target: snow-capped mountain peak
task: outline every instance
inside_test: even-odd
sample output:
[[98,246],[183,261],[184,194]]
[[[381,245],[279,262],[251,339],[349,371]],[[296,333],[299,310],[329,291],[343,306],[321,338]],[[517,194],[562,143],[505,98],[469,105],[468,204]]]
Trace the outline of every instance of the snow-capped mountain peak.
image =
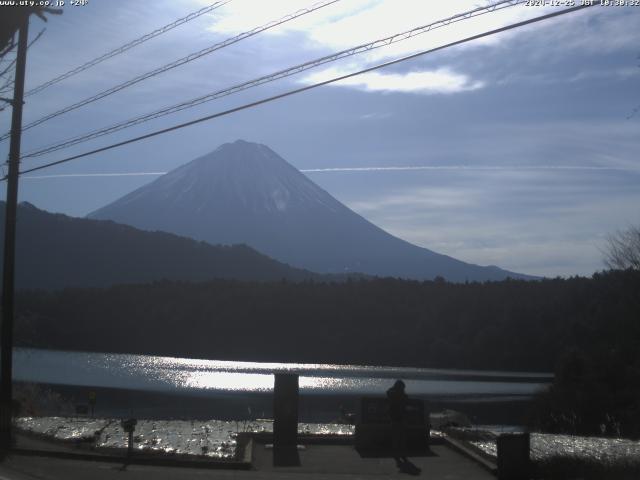
[[239,140],[219,146],[212,152],[181,166],[114,202],[90,214],[91,218],[112,220],[148,230],[162,230],[217,244],[246,244],[278,260],[322,273],[351,271],[379,275],[426,279],[440,275],[451,280],[484,280],[521,276],[495,267],[479,267],[412,245],[385,232],[345,206],[265,145]]

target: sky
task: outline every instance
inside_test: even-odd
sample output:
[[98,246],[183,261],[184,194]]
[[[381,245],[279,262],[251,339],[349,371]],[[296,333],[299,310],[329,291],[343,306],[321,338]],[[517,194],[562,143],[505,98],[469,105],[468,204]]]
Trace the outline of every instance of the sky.
[[[268,146],[343,203],[383,229],[410,242],[468,262],[548,277],[586,275],[604,269],[603,257],[607,236],[640,221],[640,7],[597,6],[453,47],[154,138],[24,175],[20,181],[20,198],[48,211],[82,217],[166,172],[238,138]],[[97,129],[355,46],[421,26],[488,4],[482,0],[341,0],[24,131],[22,153]],[[24,124],[175,60],[314,4],[303,0],[232,0],[223,6],[25,99]],[[30,38],[47,29],[28,51],[26,90],[213,2],[204,0],[137,2],[121,0],[90,0],[83,6],[66,6],[46,23],[33,16],[30,26]],[[439,46],[489,30],[562,9],[521,4],[438,28],[402,41],[321,66],[63,150],[23,160],[22,169],[29,168]],[[10,108],[0,112],[0,129],[5,133],[10,127]],[[7,141],[0,143],[0,154],[7,156]]]

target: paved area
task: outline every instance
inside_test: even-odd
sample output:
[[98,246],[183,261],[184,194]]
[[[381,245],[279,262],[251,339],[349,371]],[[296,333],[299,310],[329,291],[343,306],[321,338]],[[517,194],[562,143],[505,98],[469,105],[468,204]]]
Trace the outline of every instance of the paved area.
[[257,471],[285,475],[294,473],[302,477],[306,474],[311,478],[322,478],[334,476],[353,476],[353,478],[406,478],[415,474],[434,480],[439,479],[455,480],[460,479],[479,480],[490,479],[495,480],[496,477],[471,460],[445,446],[433,446],[430,455],[409,458],[412,466],[405,468],[406,472],[399,471],[393,458],[386,457],[378,458],[362,458],[352,446],[326,445],[312,445],[299,452],[301,466],[297,467],[274,467],[272,463],[272,452],[261,445],[254,445],[253,462]]
[[300,478],[308,480],[325,479],[405,479],[414,475],[432,480],[495,480],[494,476],[473,461],[445,446],[433,446],[431,455],[409,458],[415,468],[407,473],[399,471],[392,458],[362,458],[352,446],[328,445],[310,445],[299,452],[301,465],[297,467],[273,467],[272,462],[272,451],[261,444],[255,444],[253,450],[254,470],[246,471],[130,465],[125,468],[119,464],[91,461],[12,455],[0,464],[0,480],[32,480],[87,479],[104,480],[117,479],[121,480],[156,479],[201,479],[205,478],[266,480],[271,479],[289,479]]

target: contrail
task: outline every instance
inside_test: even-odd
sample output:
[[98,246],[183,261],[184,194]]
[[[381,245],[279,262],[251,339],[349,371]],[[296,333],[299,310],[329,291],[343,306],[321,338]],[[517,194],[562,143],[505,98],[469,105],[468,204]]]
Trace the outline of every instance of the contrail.
[[[533,165],[513,166],[509,166],[487,165],[483,166],[463,165],[431,165],[429,166],[389,166],[367,167],[340,167],[301,169],[300,172],[307,173],[357,172],[414,171],[489,171],[548,170],[552,171],[557,170],[564,170],[577,171],[581,170],[590,171],[619,171],[636,172],[640,171],[640,166],[636,167],[631,166],[627,167],[603,166],[565,165],[537,166]],[[93,173],[59,174],[32,176],[25,176],[20,178],[27,179],[47,179],[58,178],[103,177],[140,176],[160,176],[169,172],[163,171],[161,172],[132,172],[110,173]]]
[[306,173],[352,172],[371,171],[404,171],[427,170],[458,170],[481,171],[500,171],[523,170],[591,170],[636,171],[640,171],[640,166],[636,167],[581,166],[564,165],[550,166],[481,166],[459,165],[451,165],[447,166],[407,166],[375,167],[338,167],[328,168],[304,169],[299,171]]

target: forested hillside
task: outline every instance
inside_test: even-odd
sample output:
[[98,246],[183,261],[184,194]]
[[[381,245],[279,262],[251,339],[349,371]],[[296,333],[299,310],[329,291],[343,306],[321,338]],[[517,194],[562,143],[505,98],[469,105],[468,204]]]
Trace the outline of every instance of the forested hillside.
[[[143,231],[109,221],[101,221],[70,217],[66,215],[49,213],[27,203],[21,203],[18,208],[16,251],[16,283],[19,288],[58,289],[73,286],[105,287],[116,284],[149,282],[162,279],[177,280],[202,281],[218,278],[270,281],[286,278],[292,280],[319,278],[318,274],[294,268],[274,260],[244,245],[212,245],[168,233]],[[0,247],[4,239],[4,219],[5,203],[0,201]]]

